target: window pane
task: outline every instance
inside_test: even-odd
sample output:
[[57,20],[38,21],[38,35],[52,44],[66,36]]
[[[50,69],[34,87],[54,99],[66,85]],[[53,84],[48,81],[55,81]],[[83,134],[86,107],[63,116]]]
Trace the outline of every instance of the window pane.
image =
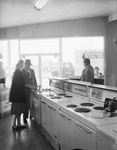
[[94,67],[98,66],[100,70],[101,73],[104,74],[104,42],[104,38],[102,37],[83,37],[79,38],[62,38],[62,54],[63,60],[62,65],[63,63],[62,70],[62,76],[65,77],[81,76],[82,70],[84,69],[83,62],[83,56],[86,57],[90,58],[91,62],[91,65]]
[[21,54],[28,54],[43,53],[58,53],[59,51],[59,39],[57,38],[55,39],[48,39],[32,40],[21,40],[20,45],[21,50]]
[[49,78],[52,77],[59,77],[59,64],[58,55],[49,55],[47,56],[41,56],[41,67],[42,81],[42,87],[44,88],[48,88],[49,86]]
[[[9,41],[10,45],[10,72],[12,75],[16,67],[16,65],[19,59],[19,43],[18,42],[20,41],[16,40],[11,40]],[[15,57],[14,58],[14,56],[15,56]]]
[[0,55],[1,53],[3,57],[0,59],[0,60],[2,63],[3,68],[5,72],[6,80],[6,85],[9,77],[9,63],[8,50],[8,41],[0,41]]

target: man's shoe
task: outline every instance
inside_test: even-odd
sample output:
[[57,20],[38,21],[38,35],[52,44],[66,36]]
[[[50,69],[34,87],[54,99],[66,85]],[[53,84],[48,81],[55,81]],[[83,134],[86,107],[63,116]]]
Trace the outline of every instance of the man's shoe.
[[27,119],[24,119],[24,123],[27,123]]
[[20,129],[25,129],[27,127],[25,125],[16,126]]

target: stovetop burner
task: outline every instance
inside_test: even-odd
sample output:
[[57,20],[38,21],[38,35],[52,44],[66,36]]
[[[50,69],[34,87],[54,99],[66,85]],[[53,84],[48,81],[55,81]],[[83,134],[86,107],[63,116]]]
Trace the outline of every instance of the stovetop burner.
[[92,103],[82,103],[79,105],[86,106],[94,106],[94,104]]
[[63,96],[66,98],[72,98],[74,96],[68,95]]
[[56,95],[61,96],[66,96],[66,94],[64,93],[59,93]]
[[74,108],[78,106],[74,104],[70,104],[65,107],[71,108]]
[[49,97],[53,97],[55,95],[51,94],[49,94],[45,96]]
[[104,107],[100,106],[92,107],[96,110],[104,110]]
[[74,111],[81,113],[87,113],[91,111],[89,108],[76,108]]
[[61,99],[61,97],[59,96],[52,96],[49,98],[54,99]]

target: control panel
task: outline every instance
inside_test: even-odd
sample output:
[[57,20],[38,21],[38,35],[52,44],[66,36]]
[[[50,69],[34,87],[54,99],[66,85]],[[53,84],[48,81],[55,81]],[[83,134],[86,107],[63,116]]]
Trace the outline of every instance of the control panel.
[[117,92],[113,90],[104,88],[103,89],[95,87],[90,87],[89,92],[90,90],[90,98],[104,102],[105,102],[106,97],[107,98],[112,99],[115,97],[116,99],[117,95]]
[[79,85],[73,85],[73,92],[80,95],[85,96],[87,96],[87,86]]
[[52,89],[57,88],[64,91],[65,90],[64,87],[64,80],[60,80],[52,79],[51,78],[50,83],[51,88],[54,88]]
[[93,98],[100,99],[101,100],[102,99],[103,91],[100,89],[93,88],[91,94],[92,99]]
[[88,96],[87,91],[87,86],[83,85],[79,85],[70,83],[66,83],[66,91],[67,91],[80,95],[84,96]]

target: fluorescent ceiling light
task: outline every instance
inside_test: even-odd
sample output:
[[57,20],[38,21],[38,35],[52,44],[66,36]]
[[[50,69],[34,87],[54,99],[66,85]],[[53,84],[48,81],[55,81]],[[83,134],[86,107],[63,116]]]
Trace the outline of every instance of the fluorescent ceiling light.
[[49,0],[37,0],[37,1],[34,6],[35,9],[40,11],[47,2]]

